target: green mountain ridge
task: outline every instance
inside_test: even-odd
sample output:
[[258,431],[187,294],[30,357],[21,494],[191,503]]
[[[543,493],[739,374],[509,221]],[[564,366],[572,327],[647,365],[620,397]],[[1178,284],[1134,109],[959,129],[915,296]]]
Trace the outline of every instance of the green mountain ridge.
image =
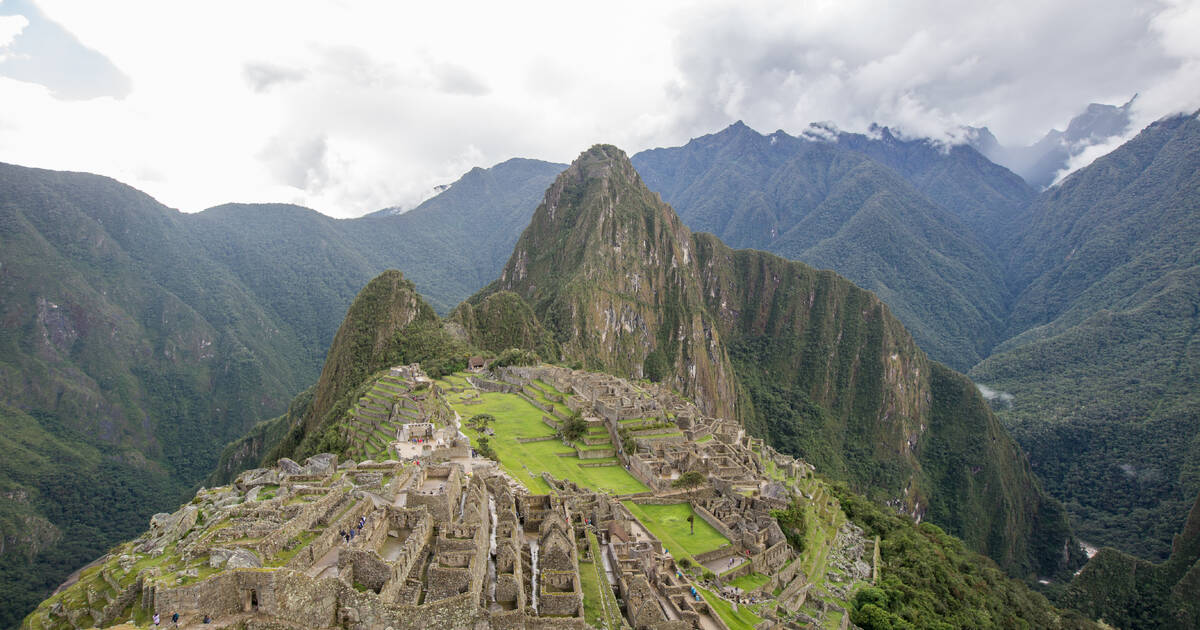
[[[477,260],[489,280],[498,266],[476,242],[481,238],[505,238],[488,230],[490,218],[509,216],[520,204],[521,186],[545,187],[562,166],[531,160],[510,160],[491,169],[472,171],[438,199],[405,215],[338,221],[299,206],[230,204],[195,214],[180,214],[134,189],[104,177],[0,165],[0,401],[13,434],[11,460],[38,463],[35,477],[16,469],[0,474],[0,490],[17,498],[0,500],[0,627],[9,627],[69,572],[144,525],[147,516],[166,507],[211,473],[224,447],[260,421],[276,430],[259,441],[274,444],[287,427],[266,421],[284,411],[288,400],[317,377],[336,328],[357,291],[392,260],[413,268],[412,273],[446,310],[485,283],[447,262]],[[49,497],[60,497],[80,474],[96,491],[86,499],[58,503]],[[48,442],[78,456],[46,457]],[[93,518],[112,524],[99,528],[87,524]],[[99,497],[128,496],[103,503]]]
[[967,379],[929,361],[880,299],[834,274],[753,250],[732,251],[711,235],[690,233],[670,208],[647,190],[623,153],[614,147],[596,146],[586,152],[551,186],[498,280],[471,299],[476,303],[495,291],[512,291],[528,300],[538,321],[556,336],[564,360],[627,377],[663,380],[714,413],[742,418],[748,429],[782,450],[813,461],[823,471],[880,500],[890,500],[916,514],[931,514],[1014,574],[1052,574],[1073,562],[1069,529],[1060,506],[1042,492],[1020,452]]
[[884,128],[877,139],[825,130],[824,134],[793,137],[780,130],[764,137],[739,122],[720,132],[692,140],[683,147],[645,151],[632,158],[651,190],[658,190],[693,230],[712,232],[733,247],[761,249],[835,271],[882,297],[930,355],[964,371],[986,356],[1002,328],[1009,294],[1000,260],[992,249],[989,235],[999,235],[1034,194],[1015,175],[991,163],[967,146],[944,150],[926,141],[901,141]]
[[1025,286],[1015,301],[1009,331],[1016,334],[969,372],[974,380],[1014,396],[1001,415],[1028,452],[1035,468],[1051,492],[1064,501],[1082,538],[1094,544],[1116,547],[1149,560],[1165,560],[1172,536],[1183,522],[1192,499],[1200,489],[1200,255],[1200,125],[1195,116],[1180,116],[1156,122],[1122,147],[1043,194],[1025,215],[1029,226],[1013,250],[1009,271],[1014,286]]
[[1111,548],[1101,549],[1073,579],[1060,601],[1093,617],[1123,628],[1200,628],[1200,495],[1198,495],[1182,530],[1174,539],[1171,555],[1163,564],[1153,564]]

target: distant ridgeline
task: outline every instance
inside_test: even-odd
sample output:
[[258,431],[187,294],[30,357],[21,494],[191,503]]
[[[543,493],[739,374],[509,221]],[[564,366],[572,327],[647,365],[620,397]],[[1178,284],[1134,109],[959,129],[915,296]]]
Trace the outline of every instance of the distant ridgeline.
[[[1047,502],[1018,454],[963,377],[931,361],[915,346],[982,383],[1049,493],[1061,500],[1084,540],[1163,562],[1200,486],[1200,403],[1196,333],[1200,328],[1200,124],[1193,115],[1161,119],[1121,148],[1040,194],[972,149],[905,139],[879,127],[862,136],[814,126],[798,136],[759,134],[740,124],[680,147],[643,152],[632,159],[647,184],[681,213],[665,212],[620,160],[583,157],[619,175],[600,185],[591,166],[555,183],[564,165],[520,159],[473,171],[413,211],[338,221],[296,206],[230,204],[189,216],[105,177],[0,166],[0,433],[7,455],[0,469],[0,626],[13,624],[74,568],[139,530],[150,513],[171,505],[207,474],[227,482],[242,468],[278,455],[340,449],[345,435],[328,427],[370,393],[370,376],[392,364],[426,358],[429,371],[454,370],[471,354],[498,355],[515,346],[548,358],[668,384],[854,487],[960,534],[1018,576],[1045,574],[1078,562],[1056,503]],[[409,310],[363,309],[361,327],[330,347],[348,305],[366,282],[392,266],[408,275],[373,287],[397,299],[422,291]],[[758,252],[733,250],[682,225],[711,232],[735,246],[759,248],[834,270],[856,283]],[[505,276],[442,319],[437,318],[497,276]]]
[[[1081,537],[1096,545],[1112,545],[1146,558],[1164,560],[1200,484],[1200,389],[1196,335],[1200,325],[1200,177],[1200,124],[1194,114],[1160,119],[1122,147],[1039,194],[1017,176],[966,145],[947,146],[876,127],[864,136],[814,124],[795,137],[781,131],[763,135],[739,123],[681,146],[640,152],[631,160],[650,189],[660,193],[691,229],[712,232],[732,246],[760,249],[834,270],[880,297],[928,354],[990,387],[1000,415],[1023,447],[1049,492],[1064,502]],[[1128,107],[1091,105],[1063,134],[1056,131],[1026,153],[1032,172],[994,152],[1001,147],[974,145],[1044,187],[1066,163],[1067,145],[1118,135],[1128,123]],[[996,142],[984,129],[979,138]]]

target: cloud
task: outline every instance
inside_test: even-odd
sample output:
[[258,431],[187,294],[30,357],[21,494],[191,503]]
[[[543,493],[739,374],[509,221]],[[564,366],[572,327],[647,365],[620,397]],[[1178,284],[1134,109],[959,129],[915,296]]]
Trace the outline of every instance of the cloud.
[[29,24],[29,20],[25,17],[21,15],[0,15],[0,54],[3,54],[4,49],[10,46],[14,40],[25,28]]
[[438,88],[446,93],[477,96],[484,95],[491,91],[485,81],[464,67],[453,64],[437,64],[434,71]]
[[[1005,144],[1021,144],[1064,124],[1090,101],[1123,103],[1136,91],[1139,122],[1194,103],[1200,76],[1196,3],[1016,2],[958,7],[928,0],[892,5],[856,0],[803,3],[641,3],[618,0],[606,6],[536,1],[518,16],[503,3],[477,4],[314,1],[299,7],[285,0],[196,4],[122,0],[99,3],[41,0],[36,19],[27,0],[2,0],[0,14],[19,14],[30,21],[6,50],[31,58],[21,75],[0,61],[0,160],[49,168],[93,171],[118,178],[188,212],[230,201],[296,202],[335,216],[352,216],[391,206],[411,207],[435,185],[452,181],[473,166],[489,166],[515,156],[568,162],[594,142],[612,142],[632,153],[645,148],[676,145],[741,119],[757,129],[803,133],[811,121],[830,121],[826,129],[867,132],[872,122],[954,143],[961,125],[988,125]],[[32,46],[36,28],[57,28],[72,46]]]
[[968,10],[955,10],[935,1],[884,4],[855,0],[832,3],[767,3],[751,7],[718,5],[682,16],[683,26],[677,39],[678,63],[685,79],[676,92],[681,129],[713,128],[737,115],[755,128],[799,129],[812,120],[835,120],[844,130],[865,131],[872,122],[900,128],[908,134],[955,140],[955,130],[963,125],[988,126],[1007,144],[1028,144],[1056,125],[1060,128],[1089,102],[1124,102],[1135,92],[1147,93],[1164,81],[1186,90],[1186,77],[1173,74],[1196,56],[1194,30],[1178,14],[1193,13],[1196,6],[1127,2],[1094,3],[1081,0],[1053,3],[1030,1],[970,5]]
[[274,86],[302,80],[306,74],[303,70],[288,68],[267,63],[257,62],[248,62],[243,67],[243,77],[255,92],[263,92]]
[[276,137],[271,139],[258,155],[267,164],[279,182],[294,188],[318,192],[328,183],[329,167],[326,163],[328,152],[327,138],[322,135],[309,135],[297,137]]
[[57,99],[84,100],[103,96],[122,97],[130,92],[131,80],[99,52],[82,44],[73,34],[44,16],[36,6],[26,0],[6,0],[0,4],[0,75],[45,86],[50,89]]

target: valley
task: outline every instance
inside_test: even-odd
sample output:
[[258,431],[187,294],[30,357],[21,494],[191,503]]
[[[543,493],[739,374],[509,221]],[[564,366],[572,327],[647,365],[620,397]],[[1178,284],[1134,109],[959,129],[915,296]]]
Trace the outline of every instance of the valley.
[[[740,124],[677,149],[591,154],[556,182],[563,165],[520,159],[476,170],[413,212],[336,222],[297,206],[227,206],[185,216],[107,178],[5,166],[0,287],[5,291],[1,412],[13,457],[3,470],[1,589],[7,589],[14,622],[71,570],[139,531],[148,515],[186,496],[196,483],[227,484],[246,468],[331,450],[356,461],[385,457],[398,423],[379,423],[355,437],[331,432],[367,375],[395,364],[420,363],[449,392],[472,352],[495,357],[511,349],[676,390],[709,415],[732,419],[765,444],[813,464],[828,481],[918,519],[933,521],[1016,576],[1060,584],[1085,560],[1071,533],[1150,561],[1166,561],[1200,486],[1200,433],[1194,401],[1196,117],[1182,116],[1156,122],[1130,143],[1046,192],[1036,193],[965,146],[943,153],[920,141],[841,134],[824,144],[811,136],[761,135]],[[530,469],[621,495],[647,491],[645,482],[609,466],[625,455],[595,427],[565,446],[534,409],[558,393],[551,388],[523,405],[492,395],[449,403],[463,420],[482,413],[502,419],[503,472],[550,491]],[[407,308],[360,327],[361,344],[339,356],[334,326],[362,283],[392,264],[406,270]],[[858,283],[762,252],[733,249],[695,227],[835,270]],[[937,360],[1010,397],[985,402],[972,383]],[[115,500],[131,506],[94,527],[80,515],[107,512]],[[650,423],[625,429],[671,440],[676,430]],[[80,479],[99,479],[101,492],[79,495]],[[321,370],[334,372],[287,404]],[[368,404],[355,412],[373,421],[381,410]],[[503,215],[501,228],[479,227]]]

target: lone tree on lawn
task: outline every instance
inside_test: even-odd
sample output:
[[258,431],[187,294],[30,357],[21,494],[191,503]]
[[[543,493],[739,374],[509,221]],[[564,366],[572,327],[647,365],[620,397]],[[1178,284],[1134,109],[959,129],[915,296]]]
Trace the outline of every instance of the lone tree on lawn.
[[[698,471],[689,471],[682,474],[679,478],[672,482],[672,487],[687,490],[690,501],[694,501],[694,493],[696,489],[707,484],[707,477],[702,473]],[[691,527],[691,533],[694,534],[694,515],[689,515],[688,520]]]
[[580,411],[574,411],[562,424],[559,430],[561,437],[572,442],[579,440],[587,432],[587,424]]
[[468,427],[475,429],[477,431],[482,432],[487,428],[489,424],[496,419],[493,415],[485,413],[477,414],[468,419],[466,423]]

